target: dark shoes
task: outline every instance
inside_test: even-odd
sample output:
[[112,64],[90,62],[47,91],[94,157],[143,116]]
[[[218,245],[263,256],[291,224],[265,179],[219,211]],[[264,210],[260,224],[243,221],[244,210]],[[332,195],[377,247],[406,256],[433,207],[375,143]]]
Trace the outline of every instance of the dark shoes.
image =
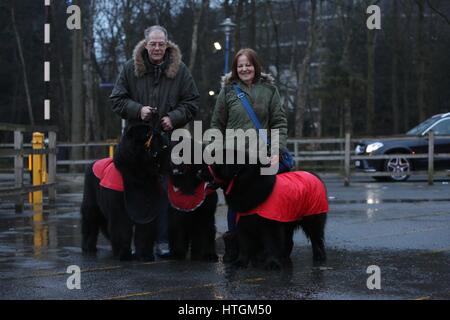
[[237,236],[236,232],[233,232],[229,231],[224,234],[223,233],[223,238],[225,246],[225,253],[223,256],[222,261],[225,263],[231,263],[238,259],[239,252],[239,248]]

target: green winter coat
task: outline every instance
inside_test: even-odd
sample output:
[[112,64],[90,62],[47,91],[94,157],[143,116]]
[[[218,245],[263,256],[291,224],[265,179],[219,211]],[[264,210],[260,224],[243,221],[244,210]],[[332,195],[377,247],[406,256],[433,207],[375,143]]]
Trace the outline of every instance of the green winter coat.
[[[274,83],[274,79],[268,74],[262,73],[259,82],[252,84],[251,89],[240,81],[236,82],[245,94],[261,124],[262,128],[267,129],[270,136],[270,129],[279,129],[279,135],[280,149],[286,148],[287,138],[287,117],[284,109],[281,103],[280,95]],[[214,110],[211,123],[211,128],[219,129],[224,135],[226,129],[241,129],[245,130],[255,128],[245,109],[233,88],[231,82],[231,72],[222,79],[222,88],[218,96]]]
[[113,111],[131,124],[142,121],[140,117],[140,111],[143,106],[157,107],[160,117],[167,116],[171,119],[174,129],[184,126],[194,118],[198,109],[199,99],[199,93],[192,77],[187,67],[181,60],[181,53],[177,45],[169,41],[163,63],[159,66],[152,64],[149,59],[147,51],[145,47],[145,40],[142,40],[135,48],[133,54],[133,58],[126,62],[117,80],[114,88],[110,96]]

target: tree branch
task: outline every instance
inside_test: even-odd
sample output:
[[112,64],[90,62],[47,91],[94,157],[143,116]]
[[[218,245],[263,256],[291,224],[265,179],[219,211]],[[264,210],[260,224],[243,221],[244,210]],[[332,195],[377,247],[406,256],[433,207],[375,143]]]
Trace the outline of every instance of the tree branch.
[[450,24],[450,19],[442,13],[432,6],[431,2],[429,1],[431,0],[427,0],[427,3],[431,10],[432,10],[437,14],[440,16],[446,21],[449,26]]

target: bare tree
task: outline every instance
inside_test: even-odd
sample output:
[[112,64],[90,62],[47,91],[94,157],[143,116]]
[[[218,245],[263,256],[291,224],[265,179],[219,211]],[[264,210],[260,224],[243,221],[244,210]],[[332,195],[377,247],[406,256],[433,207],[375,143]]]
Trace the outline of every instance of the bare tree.
[[256,49],[256,16],[257,12],[256,7],[256,0],[250,0],[250,8],[249,13],[250,11],[250,17],[248,20],[248,40],[249,38],[248,44],[250,48],[252,48]]
[[323,116],[322,118],[323,108],[323,100],[322,96],[320,92],[324,83],[324,69],[323,67],[325,58],[324,37],[324,30],[323,15],[322,17],[323,11],[323,0],[320,0],[319,4],[318,13],[317,17],[321,17],[317,21],[317,37],[316,43],[317,41],[318,61],[318,72],[319,94],[317,94],[318,103],[317,104],[318,109],[316,122],[315,125],[315,129],[316,137],[320,138],[322,135],[322,122]]
[[309,4],[310,8],[308,32],[308,42],[305,54],[302,63],[299,67],[299,76],[297,96],[297,106],[295,114],[295,135],[299,137],[303,135],[304,117],[308,101],[308,94],[310,90],[309,86],[310,80],[310,66],[314,52],[316,48],[317,16],[317,0],[310,0]]
[[341,25],[341,29],[344,33],[344,45],[341,58],[339,64],[343,72],[343,78],[342,80],[344,85],[343,92],[343,101],[341,119],[340,136],[344,136],[347,133],[353,133],[351,105],[351,95],[354,87],[355,75],[351,68],[350,57],[351,43],[353,36],[353,28],[350,26],[351,22],[351,18],[353,11],[353,4],[345,1],[340,1],[338,8],[338,16],[340,16]]
[[419,120],[421,121],[425,120],[427,116],[427,112],[425,102],[425,74],[426,70],[425,65],[425,53],[424,16],[425,4],[424,0],[417,0],[418,12],[417,35],[417,47],[416,52],[417,70],[416,68],[418,82],[417,85],[417,100],[419,115]]
[[235,35],[235,39],[234,44],[235,51],[239,49],[241,46],[241,39],[240,35],[241,25],[241,20],[243,13],[243,4],[244,0],[238,0],[237,3],[237,8],[235,14],[235,21],[236,25],[234,35]]
[[[96,100],[96,93],[98,84],[95,80],[96,77],[94,69],[94,43],[93,22],[93,18],[95,15],[96,9],[94,0],[89,0],[86,4],[84,19],[85,19],[84,28],[83,57],[84,88],[85,92],[85,104],[84,140],[89,142],[92,138],[97,141],[100,140],[101,134],[102,133],[101,126],[99,119],[98,110]],[[85,158],[89,157],[88,149],[86,147],[85,152]]]
[[[63,37],[63,44],[60,37],[55,35],[52,39],[52,43],[54,62],[55,68],[58,75],[58,82],[59,106],[58,111],[59,115],[58,120],[59,125],[62,129],[58,133],[58,140],[66,140],[70,135],[70,99],[68,96],[67,85],[68,79],[66,79],[66,69],[64,61],[65,49],[67,53],[67,45],[68,41]],[[55,4],[54,7],[50,10],[52,19],[52,27],[56,29],[60,28],[60,23],[66,22],[64,21],[58,20],[58,13],[62,11],[61,6],[65,6],[65,4],[60,2]]]
[[[281,52],[280,54],[279,25],[280,23],[278,19],[275,18],[272,2],[270,0],[266,2],[267,11],[270,18],[271,24],[272,22],[274,40],[275,44],[275,53],[274,63],[276,70],[276,82],[279,83],[280,77],[280,58]],[[271,43],[269,43],[270,47]]]
[[[81,142],[83,138],[84,128],[84,102],[83,95],[84,97],[83,86],[83,25],[80,30],[72,30],[72,101],[71,124],[71,142]],[[80,159],[82,156],[82,152],[81,148],[72,148],[71,159]],[[83,0],[75,0],[73,4],[80,6],[82,12],[84,8]]]
[[190,3],[190,7],[192,8],[194,16],[193,23],[192,39],[190,59],[189,64],[189,68],[191,72],[193,72],[195,65],[198,48],[198,39],[200,20],[202,16],[203,12],[207,11],[209,7],[209,0],[202,0],[200,5],[197,4],[195,0],[191,0]]
[[11,2],[11,6],[10,9],[12,26],[14,33],[16,39],[18,52],[22,67],[23,80],[24,84],[25,91],[27,103],[29,120],[31,125],[35,124],[33,113],[33,111],[30,94],[26,65],[24,57],[22,45],[22,41],[18,30],[16,21],[15,17],[14,2]]
[[366,130],[369,135],[374,134],[375,106],[375,51],[377,35],[377,31],[367,29],[367,68],[366,105]]
[[398,96],[398,69],[399,47],[399,41],[398,20],[399,16],[398,11],[398,0],[392,0],[392,32],[393,32],[391,45],[392,51],[391,81],[391,101],[392,107],[393,123],[394,133],[399,133],[400,129],[400,114]]

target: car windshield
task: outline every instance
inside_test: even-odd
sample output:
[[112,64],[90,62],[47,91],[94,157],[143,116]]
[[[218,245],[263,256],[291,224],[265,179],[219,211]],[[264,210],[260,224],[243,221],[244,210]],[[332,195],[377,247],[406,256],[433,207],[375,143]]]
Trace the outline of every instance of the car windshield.
[[434,123],[440,119],[439,117],[434,117],[430,118],[421,123],[407,132],[406,135],[419,135],[422,133]]

